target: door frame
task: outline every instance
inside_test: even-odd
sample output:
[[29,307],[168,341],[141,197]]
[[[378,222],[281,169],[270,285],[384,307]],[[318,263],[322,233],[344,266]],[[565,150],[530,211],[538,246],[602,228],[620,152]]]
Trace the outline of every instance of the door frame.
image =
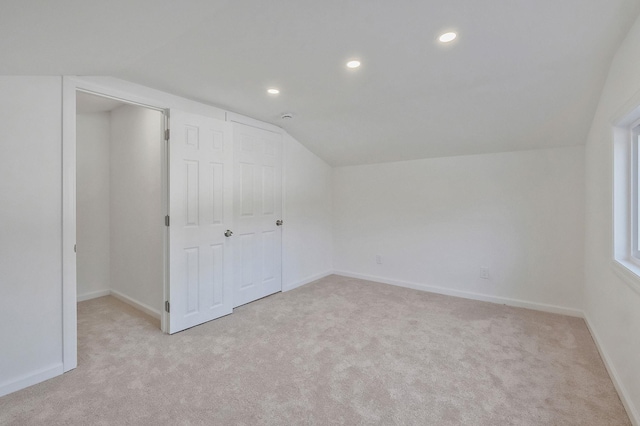
[[[168,129],[168,108],[165,102],[138,95],[108,85],[104,85],[74,77],[63,77],[62,82],[62,332],[63,340],[62,345],[63,371],[66,372],[77,367],[77,261],[75,252],[77,215],[76,208],[76,93],[82,92],[113,99],[162,112],[164,129]],[[167,143],[165,139],[162,150],[161,179],[162,204],[161,209],[168,216],[168,160]],[[165,225],[163,232],[163,300],[167,300],[168,290],[168,229]],[[161,314],[161,330],[166,333],[168,322],[168,315],[163,306],[159,306]]]

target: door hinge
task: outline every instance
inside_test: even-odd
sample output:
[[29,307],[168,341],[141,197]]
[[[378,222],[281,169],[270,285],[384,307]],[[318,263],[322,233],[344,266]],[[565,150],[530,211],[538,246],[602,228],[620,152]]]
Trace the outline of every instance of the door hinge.
[[74,244],[74,253],[77,253],[77,244]]
[[170,303],[169,301],[165,301],[165,311],[168,313],[170,313]]
[[167,214],[165,217],[165,226],[169,227],[170,225],[170,218]]
[[168,141],[170,138],[170,129],[165,129],[164,136],[166,141]]

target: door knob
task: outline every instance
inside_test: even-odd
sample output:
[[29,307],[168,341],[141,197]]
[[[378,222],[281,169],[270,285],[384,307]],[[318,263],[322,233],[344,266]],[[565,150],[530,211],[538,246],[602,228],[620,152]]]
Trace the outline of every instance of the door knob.
[[277,226],[281,226],[283,225],[283,221],[281,220],[277,220],[276,223]]
[[226,230],[225,234],[224,232],[225,237],[229,237],[233,235],[233,232],[230,230]]

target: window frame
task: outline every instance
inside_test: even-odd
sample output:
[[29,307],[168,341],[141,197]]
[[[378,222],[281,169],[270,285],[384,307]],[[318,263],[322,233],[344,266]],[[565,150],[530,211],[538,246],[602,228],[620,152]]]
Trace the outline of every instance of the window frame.
[[612,269],[621,280],[640,295],[640,92],[638,92],[619,112],[611,121],[613,141],[612,146],[612,227],[612,259],[610,263]]
[[629,252],[629,260],[640,267],[640,251],[639,242],[640,236],[639,222],[640,208],[639,203],[640,199],[639,195],[640,187],[639,159],[640,151],[639,143],[640,141],[640,119],[629,125],[630,149],[631,157],[630,161],[631,173],[631,181],[629,185],[630,192],[629,197],[631,221],[631,225],[630,229],[631,233],[630,238],[631,246]]

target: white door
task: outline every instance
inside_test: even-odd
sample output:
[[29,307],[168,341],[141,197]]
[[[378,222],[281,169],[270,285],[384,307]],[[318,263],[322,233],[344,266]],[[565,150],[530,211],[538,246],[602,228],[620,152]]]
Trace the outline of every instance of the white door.
[[171,109],[169,117],[170,129],[169,152],[169,214],[170,218],[169,235],[169,333],[174,333],[230,313],[232,309],[233,286],[232,273],[231,239],[224,236],[232,220],[232,150],[229,124],[219,120]]
[[238,306],[280,291],[282,286],[281,257],[282,226],[276,225],[282,218],[282,143],[280,134],[240,124],[233,123],[234,154],[234,278],[234,307]]

